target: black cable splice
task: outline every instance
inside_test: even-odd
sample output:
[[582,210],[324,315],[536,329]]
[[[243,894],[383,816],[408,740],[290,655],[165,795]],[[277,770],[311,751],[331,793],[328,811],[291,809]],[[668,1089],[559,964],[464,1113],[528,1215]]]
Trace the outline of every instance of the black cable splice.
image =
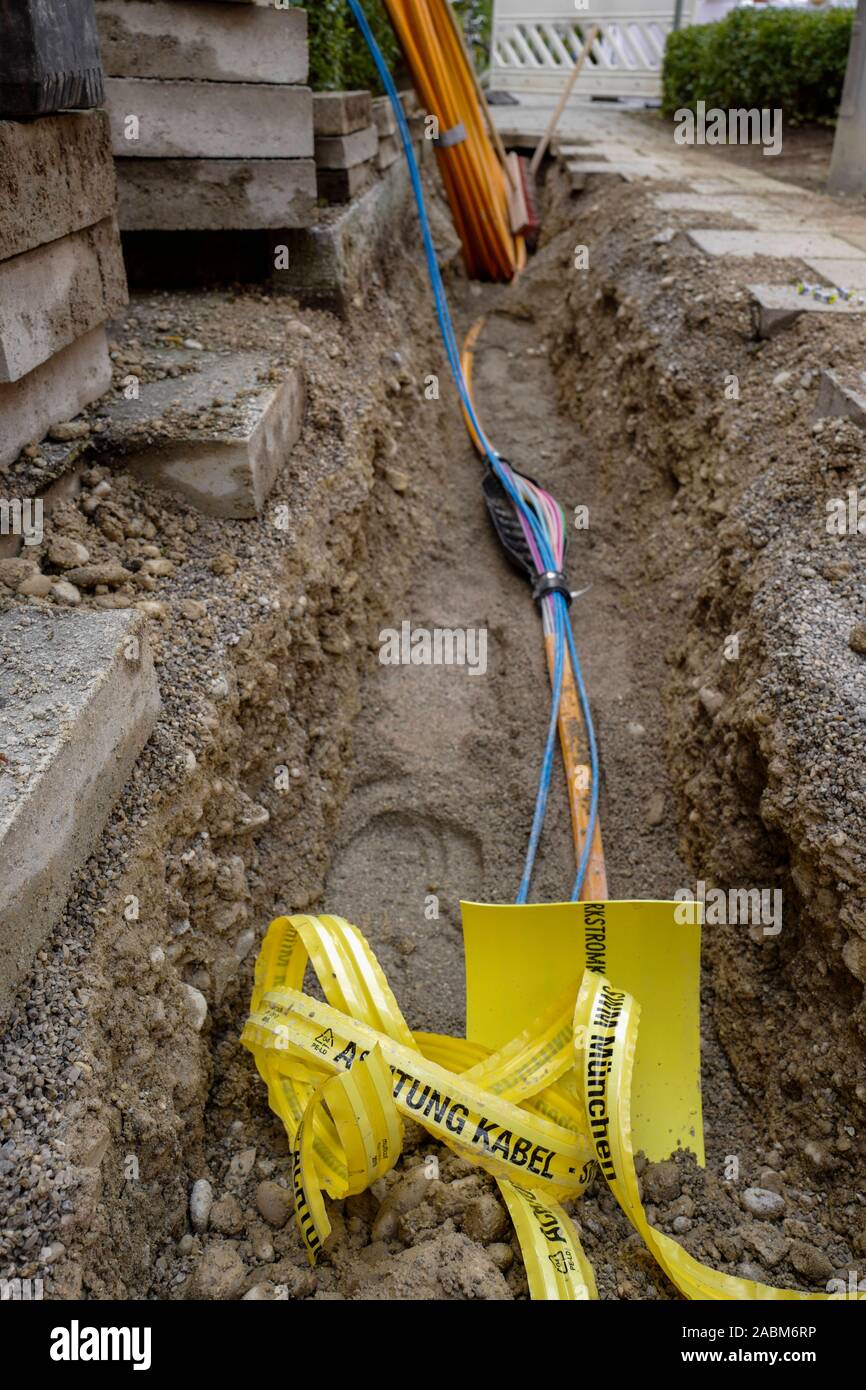
[[[533,597],[540,603],[549,592],[561,592],[570,606],[572,599],[570,586],[564,572],[551,571],[538,575],[518,513],[510,497],[500,481],[492,471],[488,471],[482,481],[486,505],[497,536],[509,561],[527,578],[532,587]],[[512,472],[533,481],[528,475],[522,475],[512,468]]]

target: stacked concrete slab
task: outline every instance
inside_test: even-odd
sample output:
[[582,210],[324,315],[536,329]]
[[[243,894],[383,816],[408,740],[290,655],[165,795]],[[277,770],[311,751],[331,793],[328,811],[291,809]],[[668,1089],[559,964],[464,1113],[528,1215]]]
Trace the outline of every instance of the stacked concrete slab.
[[312,95],[306,84],[308,65],[306,12],[295,7],[281,9],[244,0],[95,0],[115,156],[117,161],[122,231],[239,231],[306,226],[313,220],[316,196]]
[[[314,127],[318,188],[320,197],[331,203],[348,203],[368,189],[376,176],[385,174],[401,156],[402,148],[398,125],[388,96],[374,98],[366,91],[328,92],[314,94]],[[404,108],[416,148],[423,144],[424,119],[413,90],[402,94]]]
[[40,440],[51,426],[69,419],[109,389],[111,374],[104,324],[127,303],[126,283],[115,217],[115,182],[107,119],[101,111],[47,115],[30,122],[0,119],[0,466],[13,462],[26,445]]
[[314,94],[315,152],[319,195],[331,203],[345,203],[360,195],[369,187],[376,175],[380,136],[374,121],[371,96],[367,91],[323,92]]

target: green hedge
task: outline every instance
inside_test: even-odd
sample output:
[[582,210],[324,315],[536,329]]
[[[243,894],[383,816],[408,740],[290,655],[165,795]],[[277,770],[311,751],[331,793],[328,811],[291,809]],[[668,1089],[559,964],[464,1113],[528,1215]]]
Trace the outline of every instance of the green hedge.
[[[307,8],[310,45],[310,82],[314,90],[345,90],[368,89],[378,93],[381,89],[376,70],[366,45],[354,22],[346,0],[301,0],[301,8]],[[364,0],[364,8],[371,27],[389,65],[393,68],[398,52],[394,34],[381,0]]]
[[[315,90],[341,90],[364,89],[381,92],[378,75],[365,43],[355,24],[346,0],[296,0],[302,8],[307,8],[310,43],[310,82]],[[465,27],[469,42],[480,65],[486,64],[486,46],[489,41],[492,0],[457,0],[455,8]],[[399,49],[382,0],[363,0],[364,9],[377,40],[392,71],[399,58]]]
[[704,100],[708,109],[782,108],[785,120],[793,125],[808,122],[832,123],[837,116],[846,66],[854,12],[840,9],[825,11],[750,8],[734,10],[717,23],[688,27],[669,35],[664,61],[662,110],[668,115]]

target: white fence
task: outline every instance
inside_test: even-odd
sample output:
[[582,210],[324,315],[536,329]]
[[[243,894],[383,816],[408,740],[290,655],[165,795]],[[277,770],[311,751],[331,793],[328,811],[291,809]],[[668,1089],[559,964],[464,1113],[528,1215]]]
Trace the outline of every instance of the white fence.
[[[523,93],[555,94],[561,90],[569,68],[573,66],[591,26],[597,23],[602,29],[576,85],[576,93],[602,97],[635,96],[658,98],[661,91],[661,68],[666,38],[673,26],[675,0],[535,0],[495,0],[491,57],[490,88]],[[681,24],[691,23],[699,0],[682,0]]]

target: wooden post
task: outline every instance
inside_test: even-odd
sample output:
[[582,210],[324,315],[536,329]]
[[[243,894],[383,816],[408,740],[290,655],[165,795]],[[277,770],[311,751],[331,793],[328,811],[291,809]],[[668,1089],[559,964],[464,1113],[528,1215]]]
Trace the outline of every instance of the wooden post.
[[25,117],[54,112],[63,109],[85,109],[97,106],[104,100],[104,85],[93,0],[0,0],[0,117]]
[[866,0],[859,0],[854,22],[828,180],[828,192],[858,196],[866,192]]

